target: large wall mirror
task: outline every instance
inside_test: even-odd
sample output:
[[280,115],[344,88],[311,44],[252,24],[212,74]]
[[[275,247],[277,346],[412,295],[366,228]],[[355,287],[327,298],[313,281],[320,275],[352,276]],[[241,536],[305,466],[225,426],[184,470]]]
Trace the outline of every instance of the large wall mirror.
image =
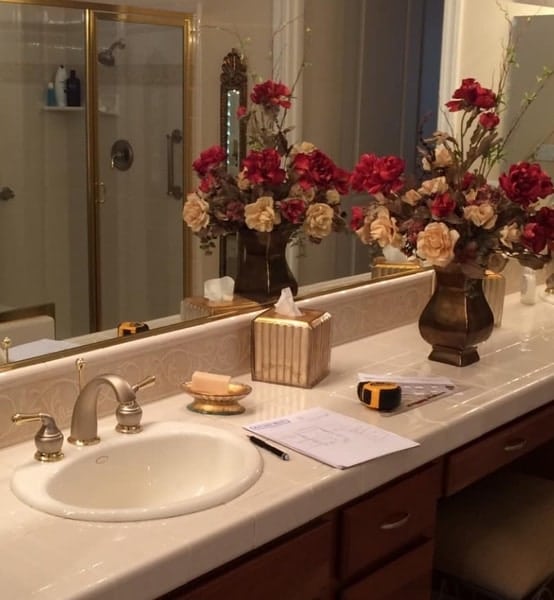
[[[420,115],[431,111],[440,122],[439,89],[446,100],[457,84],[458,74],[486,79],[491,73],[466,69],[460,49],[475,46],[474,40],[461,44],[456,27],[472,9],[480,10],[481,0],[348,0],[245,0],[237,6],[210,0],[134,0],[125,6],[70,0],[0,1],[0,114],[3,122],[0,148],[0,310],[11,311],[54,304],[54,314],[32,316],[55,321],[55,338],[34,348],[33,358],[17,355],[17,343],[8,349],[14,361],[2,369],[79,351],[83,345],[128,342],[134,336],[117,337],[117,324],[124,320],[148,322],[151,336],[168,327],[182,327],[181,302],[184,297],[201,295],[203,281],[219,274],[219,256],[204,257],[195,238],[188,239],[181,217],[182,199],[194,186],[189,166],[201,150],[219,141],[222,60],[242,39],[249,73],[291,81],[303,61],[306,65],[295,94],[295,134],[320,146],[340,165],[350,170],[361,152],[397,153],[413,161]],[[344,285],[346,278],[370,278],[370,257],[353,235],[327,237],[320,246],[306,245],[293,251],[292,265],[302,290]],[[80,77],[82,106],[64,108],[48,106],[47,89],[60,63]],[[130,146],[133,163],[128,169],[116,168]],[[505,17],[489,8],[487,14],[498,25]],[[227,95],[230,111],[240,99],[240,93]],[[240,139],[240,131],[232,130],[230,140]],[[498,50],[500,34],[489,42]],[[443,17],[449,30],[443,37]],[[345,211],[357,199],[346,200]],[[491,50],[491,64],[498,65]]]

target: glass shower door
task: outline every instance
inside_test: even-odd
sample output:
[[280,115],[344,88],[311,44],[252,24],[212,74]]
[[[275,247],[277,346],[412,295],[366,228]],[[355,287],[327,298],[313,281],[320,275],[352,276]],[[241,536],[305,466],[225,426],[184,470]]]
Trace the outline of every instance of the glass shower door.
[[183,181],[183,119],[184,29],[182,25],[143,22],[139,18],[118,20],[117,16],[97,15],[95,31],[96,54],[92,68],[96,75],[97,131],[95,210],[96,217],[97,297],[97,329],[113,328],[123,321],[145,321],[169,315],[178,315],[183,294],[183,225],[181,216]]
[[22,309],[46,303],[54,306],[56,317],[56,338],[60,339],[88,332],[87,223],[87,177],[85,107],[48,106],[46,90],[60,64],[84,77],[85,51],[85,13],[82,9],[10,3],[0,3],[0,310]]

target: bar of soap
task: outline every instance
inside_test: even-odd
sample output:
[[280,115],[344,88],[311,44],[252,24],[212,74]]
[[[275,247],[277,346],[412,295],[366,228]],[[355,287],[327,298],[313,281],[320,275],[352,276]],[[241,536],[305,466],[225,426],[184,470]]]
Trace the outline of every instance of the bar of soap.
[[226,375],[216,374],[199,371],[195,371],[192,375],[190,388],[194,392],[198,392],[206,394],[221,395],[227,394],[231,377]]

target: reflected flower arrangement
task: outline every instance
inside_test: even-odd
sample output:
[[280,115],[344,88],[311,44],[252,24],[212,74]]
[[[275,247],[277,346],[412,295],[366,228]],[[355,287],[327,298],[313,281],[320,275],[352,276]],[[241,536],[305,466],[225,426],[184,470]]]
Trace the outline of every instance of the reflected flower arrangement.
[[192,165],[199,179],[197,189],[188,194],[183,207],[183,220],[200,239],[200,246],[209,253],[218,237],[245,229],[269,233],[277,228],[289,234],[291,239],[303,235],[312,242],[318,243],[332,232],[348,228],[340,209],[341,197],[349,192],[349,173],[336,165],[324,152],[309,142],[290,145],[287,139],[291,129],[284,126],[287,111],[292,104],[292,91],[284,83],[268,80],[254,86],[250,95],[251,107],[239,107],[238,117],[247,121],[249,151],[242,162],[240,172],[236,176],[227,172],[225,151],[217,145],[203,151]]
[[551,259],[554,248],[554,208],[550,197],[554,192],[553,182],[537,162],[523,160],[509,166],[493,184],[488,179],[491,169],[502,159],[505,146],[523,114],[552,73],[548,68],[537,79],[537,90],[526,99],[519,115],[505,137],[500,136],[501,113],[504,106],[504,85],[508,70],[514,59],[512,54],[507,53],[497,91],[485,87],[473,78],[465,78],[446,104],[447,111],[460,114],[458,133],[436,132],[428,139],[422,139],[418,151],[423,175],[416,183],[405,175],[405,163],[400,157],[365,154],[361,156],[351,176],[351,189],[369,194],[369,202],[364,206],[354,206],[350,226],[364,244],[382,248],[388,245],[401,249],[410,259],[423,261],[428,265],[444,267],[456,262],[469,277],[483,277],[486,269],[505,262],[499,258],[514,257],[524,265],[539,268]]

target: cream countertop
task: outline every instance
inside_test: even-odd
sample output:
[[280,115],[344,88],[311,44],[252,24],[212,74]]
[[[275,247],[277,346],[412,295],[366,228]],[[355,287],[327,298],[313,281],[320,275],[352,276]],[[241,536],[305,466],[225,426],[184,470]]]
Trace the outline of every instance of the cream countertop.
[[[182,393],[144,406],[144,423],[162,420],[188,420],[233,430],[244,436],[242,425],[316,406],[327,407],[421,442],[417,448],[384,457],[347,470],[337,470],[292,452],[289,463],[263,451],[264,471],[259,481],[240,497],[224,505],[198,513],[169,519],[132,523],[97,523],[73,521],[44,514],[19,502],[8,489],[13,468],[30,459],[35,451],[32,441],[0,450],[1,551],[0,576],[2,596],[11,600],[43,599],[48,600],[97,598],[104,600],[150,600],[292,529],[333,508],[423,464],[492,429],[554,399],[554,306],[541,302],[531,307],[520,304],[516,294],[506,300],[503,324],[480,348],[481,362],[461,369],[426,360],[430,348],[420,337],[415,324],[333,348],[330,375],[312,390],[253,382],[253,393],[242,402],[247,409],[243,416],[215,417],[193,414],[185,408],[190,398]],[[404,375],[447,376],[459,384],[459,394],[439,399],[397,415],[387,416],[365,408],[355,397],[356,372],[365,371]],[[100,431],[114,427],[114,416],[100,420]],[[236,380],[250,381],[247,375]]]

